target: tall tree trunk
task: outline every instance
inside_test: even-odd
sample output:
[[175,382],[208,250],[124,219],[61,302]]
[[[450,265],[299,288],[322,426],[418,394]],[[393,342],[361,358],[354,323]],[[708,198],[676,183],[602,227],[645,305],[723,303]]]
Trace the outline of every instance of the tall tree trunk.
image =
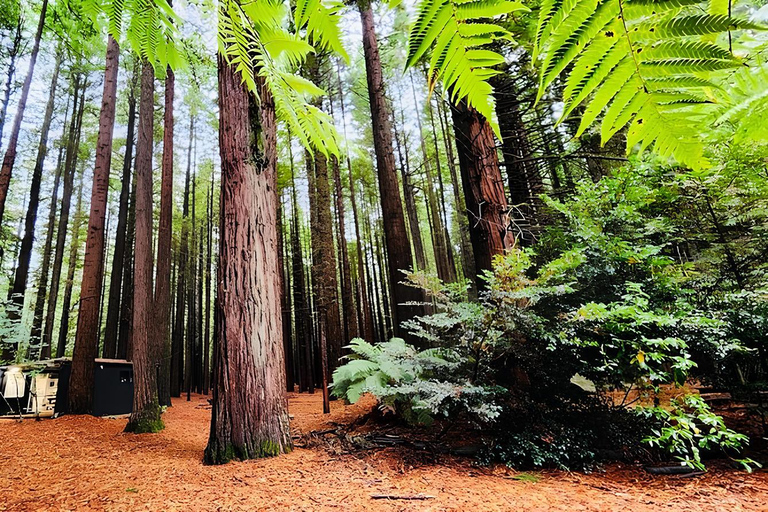
[[104,263],[104,227],[108,198],[113,132],[115,117],[117,86],[117,78],[119,66],[119,45],[112,37],[108,35],[105,74],[94,170],[90,212],[87,232],[77,328],[68,396],[69,400],[69,412],[73,414],[85,414],[91,412],[93,391],[94,361],[98,353],[99,338],[99,321]]
[[[51,195],[45,243],[42,251],[40,273],[39,273],[31,334],[31,340],[41,342],[39,356],[41,360],[51,357],[51,343],[42,344],[42,326],[46,302],[52,250],[56,219],[58,194],[63,167],[64,143],[63,137],[60,143],[53,188]],[[73,95],[76,103],[78,90],[75,90]],[[68,126],[65,113],[64,127]]]
[[[492,128],[485,118],[462,101],[452,109],[458,154],[475,261],[475,275],[480,276],[484,270],[492,270],[492,259],[512,245],[514,240],[507,228],[508,222],[507,203],[502,181]],[[478,288],[484,289],[485,282],[478,278]]]
[[[212,244],[213,234],[213,222],[214,174],[211,172],[211,186],[208,194],[207,209],[206,265],[205,274],[205,323],[204,346],[204,381],[203,394],[207,395],[210,389],[210,378],[211,374],[210,355],[211,349],[210,345],[211,297]],[[290,314],[287,326],[290,326]]]
[[[417,269],[422,271],[427,269],[426,259],[416,203],[416,187],[411,181],[411,174],[410,163],[407,140],[405,134],[402,134],[402,143],[398,129],[396,119],[393,126],[396,148],[400,162],[400,167],[402,182],[402,186],[406,211]],[[402,121],[404,127],[404,114],[401,109]]]
[[27,74],[22,89],[13,125],[5,155],[0,168],[0,225],[2,225],[6,200],[16,156],[18,139],[34,72],[35,65],[37,60],[48,4],[48,0],[43,0],[38,24],[31,55]]
[[456,281],[457,277],[457,269],[455,260],[454,249],[448,228],[448,211],[446,207],[445,192],[442,167],[439,149],[438,138],[434,116],[434,106],[431,100],[429,100],[427,106],[433,139],[433,145],[435,153],[435,163],[437,182],[437,198],[440,204],[439,213],[440,214],[443,228],[443,236],[446,249],[447,264],[450,275],[450,282]]
[[292,290],[295,319],[295,333],[297,350],[299,357],[299,391],[305,391],[314,392],[314,384],[311,368],[312,363],[311,354],[311,340],[310,309],[305,291],[306,283],[303,259],[303,251],[301,245],[298,203],[294,172],[294,166],[292,154],[290,154],[292,193],[292,213],[290,238],[291,242],[291,264],[293,277]]
[[[44,333],[42,339],[43,345],[53,343],[53,332],[57,307],[62,266],[67,235],[67,230],[74,186],[74,177],[77,164],[85,102],[85,94],[88,86],[84,79],[82,83],[76,78],[75,91],[81,85],[80,98],[76,109],[77,115],[73,117],[69,132],[63,174],[63,186],[61,206],[57,231],[51,279],[51,284],[45,321]],[[63,353],[57,353],[56,357],[63,357]]]
[[423,299],[422,294],[415,288],[402,284],[404,277],[401,271],[414,268],[399,189],[393,150],[391,125],[385,100],[383,75],[370,0],[359,0],[358,5],[362,23],[363,43],[375,149],[377,161],[377,171],[389,268],[390,294],[393,300],[392,316],[396,334],[403,336],[407,334],[400,329],[400,323],[420,313],[420,307],[406,305],[411,302],[418,302]]
[[160,214],[157,241],[157,261],[153,307],[154,325],[151,334],[154,338],[153,345],[159,349],[160,363],[158,388],[159,402],[161,406],[171,406],[170,377],[170,361],[171,349],[170,345],[171,291],[171,260],[173,193],[173,173],[174,157],[173,153],[174,115],[173,109],[175,78],[173,71],[169,67],[166,72],[163,138],[162,172],[161,183]]
[[468,295],[470,299],[477,298],[477,282],[475,272],[474,256],[470,239],[469,225],[463,191],[456,167],[452,141],[452,137],[448,133],[449,123],[446,110],[443,102],[438,101],[438,110],[442,137],[445,145],[456,211],[461,248],[463,278],[469,282]]
[[244,459],[276,455],[288,451],[292,448],[285,392],[285,370],[283,358],[277,260],[276,183],[276,129],[274,103],[261,78],[258,108],[233,67],[220,55],[218,59],[220,111],[220,145],[222,178],[221,191],[220,278],[218,284],[217,307],[220,313],[219,320],[210,435],[203,460],[209,464],[219,464],[235,458]]
[[187,161],[183,199],[181,236],[179,248],[179,263],[177,275],[176,305],[172,338],[171,371],[171,397],[180,397],[184,380],[185,371],[184,356],[184,334],[187,279],[188,243],[188,225],[187,220],[189,209],[189,199],[192,159],[192,153],[194,134],[194,116],[190,114],[189,141],[187,152]]
[[3,96],[0,102],[0,147],[2,147],[2,137],[4,129],[7,112],[7,108],[10,101],[13,80],[15,73],[17,60],[21,52],[23,37],[23,28],[24,20],[23,16],[19,15],[11,44],[8,51],[9,64],[7,70],[5,85]]
[[136,105],[135,91],[138,74],[134,66],[133,74],[128,92],[128,110],[127,131],[125,151],[123,162],[117,226],[115,240],[115,245],[111,269],[106,322],[103,350],[103,358],[115,358],[117,354],[118,337],[121,306],[121,298],[126,291],[121,288],[123,283],[128,217],[131,183],[133,151],[135,131]]
[[[359,224],[357,204],[350,154],[347,146],[346,162],[347,166],[351,204],[356,241],[357,269],[358,273],[357,278],[357,283],[358,289],[362,291],[359,293],[358,324],[360,333],[366,340],[373,340],[374,333],[373,318],[369,301],[365,292],[366,288],[365,269],[365,261],[363,257],[362,241]],[[338,61],[337,62],[336,70],[344,138],[347,141],[346,119],[344,95]]]
[[11,320],[20,321],[23,309],[35,233],[35,227],[40,196],[40,190],[44,164],[47,152],[47,144],[49,131],[53,115],[56,89],[62,56],[60,49],[57,53],[43,122],[41,128],[41,133],[35,165],[32,174],[29,199],[25,219],[24,235],[21,242],[17,266],[12,288],[10,292],[11,300],[18,307],[9,309],[8,315]]
[[[416,94],[413,73],[410,76],[412,93],[414,101],[420,145],[422,152],[423,164],[426,182],[426,188],[427,201],[433,224],[432,236],[434,253],[438,277],[445,282],[453,282],[456,278],[454,269],[449,259],[443,219],[439,211],[439,206],[435,191],[431,167],[427,150]],[[439,163],[439,154],[436,150],[435,158]]]
[[152,209],[152,172],[154,105],[154,71],[152,65],[145,59],[142,64],[138,135],[136,154],[136,195],[134,267],[133,330],[132,356],[134,375],[134,388],[133,409],[125,428],[126,432],[142,433],[147,432],[156,432],[164,428],[158,398],[156,365],[160,349],[155,344],[156,339],[151,335],[153,318],[152,309],[152,277],[153,265],[152,236],[153,228]]
[[57,357],[63,356],[66,352],[67,340],[69,336],[69,323],[71,304],[75,274],[77,269],[80,244],[80,233],[84,215],[83,214],[82,203],[83,181],[84,170],[81,165],[76,206],[71,233],[70,250],[67,274],[65,281],[65,286],[63,298],[61,322],[60,321],[57,345]]
[[346,237],[346,219],[341,175],[339,162],[337,158],[333,158],[332,165],[334,175],[336,211],[338,218],[338,248],[341,258],[341,277],[342,303],[345,321],[343,322],[344,332],[344,342],[347,343],[352,339],[359,336],[359,331],[356,313],[357,308],[355,304],[352,282],[349,256]]
[[290,290],[290,286],[285,269],[284,217],[284,211],[282,201],[282,194],[278,194],[277,215],[278,237],[278,253],[280,284],[280,299],[281,315],[283,327],[283,351],[285,363],[286,383],[286,391],[293,391],[294,382],[293,367],[293,355],[291,333],[291,312],[288,297]]
[[196,381],[196,375],[195,373],[197,357],[196,346],[196,335],[195,331],[196,323],[196,281],[197,277],[195,227],[196,223],[195,205],[196,201],[196,184],[197,176],[192,177],[191,208],[191,215],[190,230],[191,240],[188,247],[188,264],[189,266],[187,284],[187,320],[186,343],[185,374],[185,388],[187,396],[187,401],[191,401],[191,393]]
[[132,351],[133,329],[134,262],[134,253],[136,206],[136,171],[134,166],[131,182],[131,191],[128,212],[126,231],[125,251],[122,268],[122,286],[123,292],[120,307],[120,324],[118,336],[117,351],[117,359],[130,359]]

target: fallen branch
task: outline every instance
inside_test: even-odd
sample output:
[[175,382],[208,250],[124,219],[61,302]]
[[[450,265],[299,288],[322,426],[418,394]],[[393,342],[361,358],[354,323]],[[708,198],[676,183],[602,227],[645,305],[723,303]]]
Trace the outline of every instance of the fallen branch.
[[421,493],[414,495],[399,495],[377,494],[371,495],[371,499],[376,499],[399,500],[423,500],[434,499],[436,496],[426,495]]

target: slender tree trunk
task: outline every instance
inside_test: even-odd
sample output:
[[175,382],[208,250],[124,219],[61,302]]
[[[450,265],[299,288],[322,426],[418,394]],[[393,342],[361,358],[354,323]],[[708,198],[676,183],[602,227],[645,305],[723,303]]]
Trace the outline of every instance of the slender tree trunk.
[[[507,228],[508,223],[507,204],[492,129],[488,122],[478,113],[469,107],[463,101],[452,109],[456,140],[475,262],[475,275],[480,276],[484,270],[491,270],[494,257],[513,245],[514,240]],[[485,284],[482,279],[478,279],[478,288],[484,288]]]
[[184,334],[187,281],[188,239],[188,225],[187,221],[189,209],[189,197],[192,161],[192,152],[194,136],[194,116],[190,115],[189,142],[187,153],[187,162],[185,178],[185,185],[183,198],[181,237],[179,251],[179,262],[176,297],[176,311],[174,317],[174,325],[172,337],[171,376],[171,397],[180,397],[184,380],[185,371],[184,356]]
[[[413,77],[413,72],[410,76],[412,93],[414,101],[420,144],[422,152],[423,163],[426,182],[426,188],[427,201],[433,224],[432,236],[434,253],[438,277],[445,282],[452,282],[456,280],[455,271],[449,259],[443,219],[439,211],[439,205],[435,193],[435,188],[421,120]],[[439,154],[436,150],[435,159],[439,161]]]
[[[214,174],[211,172],[211,186],[208,194],[207,209],[206,265],[205,274],[205,323],[204,346],[204,381],[203,394],[207,395],[210,389],[210,378],[211,374],[210,355],[211,349],[210,344],[211,298],[211,285],[213,223],[213,219],[214,213],[213,209],[214,179]],[[290,326],[290,317],[287,325]]]
[[403,270],[409,271],[414,268],[399,189],[392,142],[392,131],[385,99],[383,75],[370,0],[359,0],[358,5],[361,17],[367,81],[371,111],[374,143],[377,161],[377,171],[389,268],[390,294],[393,300],[392,316],[396,334],[403,336],[407,334],[400,329],[400,323],[420,313],[420,308],[406,304],[423,300],[422,294],[417,289],[402,284],[404,279]]
[[438,101],[438,110],[442,137],[445,145],[456,211],[456,216],[460,238],[462,262],[463,277],[469,282],[468,295],[470,299],[477,298],[477,287],[474,258],[470,237],[466,206],[462,190],[462,186],[457,172],[451,136],[447,132],[449,124],[446,108],[440,108],[443,103]]
[[28,71],[22,88],[17,110],[5,155],[0,168],[0,225],[2,225],[6,200],[16,156],[18,139],[34,72],[35,65],[37,60],[48,4],[48,0],[43,0],[37,29],[30,59]]
[[153,319],[152,308],[152,280],[153,262],[152,239],[153,226],[152,215],[152,171],[154,104],[154,71],[152,65],[145,59],[142,64],[138,135],[136,154],[136,183],[133,318],[132,358],[134,373],[134,396],[132,413],[125,428],[126,432],[142,433],[149,432],[156,432],[164,428],[158,397],[156,364],[159,356],[159,347],[155,346],[156,339],[151,336]]
[[[357,269],[358,273],[357,278],[357,285],[361,293],[359,294],[358,323],[360,333],[366,340],[373,340],[374,333],[373,320],[370,304],[367,297],[366,291],[365,267],[366,263],[363,257],[362,240],[360,232],[356,196],[350,156],[348,146],[347,149],[346,159],[349,183],[350,197],[356,241]],[[345,104],[342,84],[338,61],[336,68],[344,138],[347,140],[346,120],[345,111]]]
[[[31,340],[41,342],[41,348],[39,354],[41,360],[51,357],[51,343],[42,344],[42,327],[48,288],[48,282],[55,229],[58,195],[63,167],[64,143],[63,136],[60,145],[52,193],[50,203],[45,242],[41,258],[41,266],[38,281],[31,333]],[[77,90],[74,90],[75,104],[76,102]],[[63,126],[67,126],[66,114]]]
[[438,187],[437,196],[440,206],[439,211],[443,228],[443,237],[446,248],[447,265],[449,272],[449,281],[454,282],[458,278],[453,245],[448,228],[448,211],[446,207],[445,192],[442,167],[439,149],[438,138],[434,116],[434,106],[429,99],[427,111],[429,116],[433,138],[433,144],[435,155],[435,167]]
[[69,336],[69,322],[73,289],[75,274],[77,269],[80,245],[80,233],[84,215],[82,205],[83,179],[83,169],[81,168],[80,173],[76,208],[71,233],[70,250],[68,267],[63,298],[61,322],[60,321],[57,345],[57,356],[61,358],[66,352],[67,340]]
[[160,217],[157,240],[157,264],[155,278],[155,288],[153,305],[154,325],[151,333],[154,337],[153,345],[158,348],[160,357],[160,375],[158,385],[159,402],[161,406],[171,406],[170,377],[170,328],[171,306],[170,296],[171,288],[171,260],[173,193],[173,167],[174,163],[173,146],[174,113],[173,109],[175,77],[173,72],[169,67],[166,72],[163,141],[162,172],[161,183]]
[[[401,142],[397,127],[396,121],[393,126],[396,148],[400,162],[400,166],[405,207],[409,225],[416,265],[417,270],[426,270],[427,266],[425,253],[421,231],[416,203],[416,187],[411,181],[411,174],[410,163],[407,140],[404,133]],[[401,110],[403,125],[404,126],[404,115]]]
[[32,174],[29,199],[25,219],[24,235],[21,242],[15,276],[10,294],[12,302],[18,308],[11,308],[8,313],[9,319],[20,321],[23,309],[35,233],[35,226],[39,204],[41,184],[44,164],[47,152],[47,144],[49,131],[53,115],[55,96],[62,56],[61,51],[57,51],[47,104],[41,129],[41,135],[35,164]]
[[16,67],[17,60],[21,51],[21,44],[23,40],[23,26],[24,18],[20,15],[17,22],[13,38],[10,46],[8,50],[9,63],[2,100],[0,100],[0,147],[2,147],[2,137],[4,129],[7,112],[7,108],[9,103],[12,90],[12,85]]
[[[87,82],[79,83],[79,79],[76,79],[75,90],[81,85],[79,104],[75,103],[77,115],[73,117],[69,132],[63,174],[63,186],[61,206],[57,231],[51,279],[51,284],[45,321],[45,326],[42,341],[43,345],[53,343],[53,332],[57,307],[60,283],[71,203],[74,186],[74,177],[77,164],[80,141],[82,122],[85,104],[85,95],[87,88]],[[56,357],[63,357],[64,354],[57,351]]]
[[115,247],[112,261],[105,332],[103,350],[103,358],[115,358],[117,354],[118,337],[121,306],[121,298],[126,291],[120,288],[123,282],[128,218],[129,204],[132,183],[131,176],[135,130],[136,107],[135,88],[138,74],[135,68],[128,92],[128,114],[126,144],[123,163],[117,227],[115,239]]
[[134,265],[135,218],[136,196],[136,171],[134,166],[131,183],[131,190],[127,220],[125,250],[122,268],[122,286],[123,292],[120,307],[120,326],[118,335],[117,354],[118,359],[130,359],[132,351],[133,330],[132,325],[133,321]]
[[221,190],[220,277],[218,285],[217,308],[220,312],[219,318],[216,363],[214,372],[213,405],[210,435],[204,458],[207,464],[219,464],[235,458],[246,459],[280,454],[292,449],[285,391],[285,368],[283,358],[277,258],[276,133],[274,103],[261,78],[258,108],[234,69],[219,55],[220,141],[222,180]]
[[299,357],[299,391],[305,391],[314,392],[314,385],[311,368],[312,363],[311,356],[310,339],[311,325],[309,324],[310,310],[305,292],[306,284],[303,260],[303,253],[300,240],[299,214],[296,189],[293,158],[289,155],[291,166],[292,194],[291,245],[291,263],[293,278],[292,289],[295,319],[295,332],[297,349]]
[[279,264],[281,313],[283,328],[283,351],[285,363],[286,383],[286,391],[292,391],[294,383],[293,368],[293,357],[291,334],[291,313],[288,298],[290,287],[285,270],[285,251],[283,222],[284,216],[284,211],[282,201],[282,194],[278,194],[277,214],[278,236],[278,258]]
[[187,284],[187,320],[186,343],[185,374],[185,388],[187,397],[187,401],[191,401],[191,394],[196,382],[196,377],[195,370],[198,353],[196,351],[196,335],[195,331],[196,323],[196,281],[197,277],[195,229],[196,225],[195,202],[196,204],[196,184],[197,176],[192,177],[191,208],[191,217],[190,228],[191,240],[188,246],[188,264],[189,266]]
[[91,413],[93,390],[94,360],[98,355],[99,333],[99,321],[104,263],[104,227],[108,198],[113,132],[115,117],[117,86],[117,78],[119,66],[119,45],[112,37],[108,36],[105,74],[94,170],[90,212],[87,232],[77,329],[68,396],[69,400],[69,412],[73,414]]

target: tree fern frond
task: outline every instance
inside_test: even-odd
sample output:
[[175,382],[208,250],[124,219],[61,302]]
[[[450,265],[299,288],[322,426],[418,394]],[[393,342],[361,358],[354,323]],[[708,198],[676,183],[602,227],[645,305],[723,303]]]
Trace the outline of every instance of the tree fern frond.
[[[219,50],[236,69],[251,92],[257,96],[258,90],[256,76],[262,77],[274,100],[276,115],[282,121],[287,123],[291,130],[310,152],[318,150],[327,155],[338,154],[338,135],[331,117],[308,102],[312,99],[325,93],[310,81],[297,75],[296,71],[304,62],[308,54],[314,52],[314,47],[296,33],[287,29],[287,4],[281,0],[255,0],[242,4],[237,0],[222,0],[220,4],[219,27]],[[302,4],[302,9],[307,10],[306,4]]]
[[342,42],[341,32],[339,24],[341,11],[343,4],[336,2],[324,2],[320,0],[297,0],[294,12],[294,23],[297,31],[306,29],[307,37],[320,49],[328,49],[335,52],[348,62],[349,58]]
[[442,82],[454,102],[464,100],[487,119],[498,135],[498,126],[494,119],[493,89],[487,80],[497,73],[492,67],[504,62],[503,55],[482,47],[500,39],[511,39],[511,33],[499,25],[488,22],[493,18],[515,12],[528,10],[521,3],[507,0],[422,0],[410,32],[406,69],[413,66],[423,57],[430,52],[428,80],[431,93],[438,81]]
[[[602,117],[600,133],[603,143],[619,131],[628,126],[627,147],[652,148],[658,153],[693,167],[707,165],[702,156],[703,141],[698,124],[713,107],[713,91],[719,87],[714,77],[724,69],[743,67],[743,61],[733,55],[729,48],[716,44],[713,36],[727,31],[765,29],[753,22],[723,14],[721,5],[707,10],[707,3],[701,0],[545,0],[540,11],[534,52],[540,63],[538,98],[559,77],[565,73],[563,120],[580,106],[584,106],[577,137]],[[699,6],[699,13],[695,13],[694,6]]]

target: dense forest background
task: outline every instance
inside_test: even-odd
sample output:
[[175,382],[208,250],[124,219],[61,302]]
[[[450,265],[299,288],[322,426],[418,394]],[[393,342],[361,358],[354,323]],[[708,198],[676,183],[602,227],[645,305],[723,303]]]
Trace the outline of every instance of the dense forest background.
[[[214,409],[208,462],[280,453],[289,447],[283,390],[319,391],[355,402],[366,391],[411,423],[425,425],[442,418],[466,421],[491,437],[485,457],[512,463],[580,467],[600,457],[605,444],[656,447],[700,467],[700,452],[721,447],[748,467],[755,462],[736,454],[749,438],[731,429],[694,393],[660,404],[660,390],[693,383],[742,394],[765,429],[768,219],[768,88],[766,8],[761,1],[634,0],[511,2],[503,1],[395,3],[259,2],[44,0],[20,4],[12,0],[0,5],[0,223],[1,361],[32,361],[74,355],[71,412],[90,412],[93,357],[134,360],[137,396],[128,429],[147,432],[161,428],[160,412],[175,397],[214,393]],[[229,411],[225,395],[253,385],[268,398]],[[256,417],[255,433],[241,432]]]

